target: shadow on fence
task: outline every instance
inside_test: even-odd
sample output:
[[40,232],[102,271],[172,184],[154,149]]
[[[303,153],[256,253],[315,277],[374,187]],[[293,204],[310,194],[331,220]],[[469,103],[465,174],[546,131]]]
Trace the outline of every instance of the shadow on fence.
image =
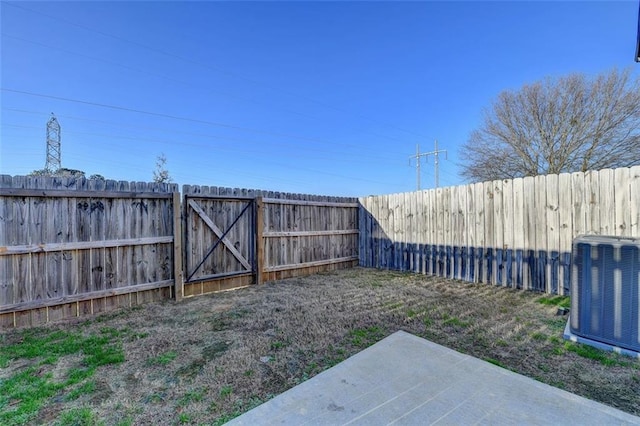
[[368,222],[379,236],[367,239],[366,232],[361,235],[360,256],[360,266],[391,270],[419,273],[467,281],[501,285],[506,287],[560,294],[568,294],[570,285],[571,252],[513,249],[500,249],[492,247],[473,247],[425,244],[394,241],[387,236],[374,218],[369,217]]

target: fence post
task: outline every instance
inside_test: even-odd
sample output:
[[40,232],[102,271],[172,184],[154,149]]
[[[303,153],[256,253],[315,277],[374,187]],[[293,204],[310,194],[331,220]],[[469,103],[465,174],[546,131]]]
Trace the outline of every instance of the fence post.
[[179,192],[173,192],[173,222],[174,244],[174,292],[176,301],[181,301],[184,295],[183,270],[183,238],[182,219],[181,196]]
[[255,199],[256,213],[255,219],[256,221],[255,227],[256,237],[256,284],[263,284],[264,251],[264,241],[263,237],[264,223],[264,207],[263,198],[260,196]]

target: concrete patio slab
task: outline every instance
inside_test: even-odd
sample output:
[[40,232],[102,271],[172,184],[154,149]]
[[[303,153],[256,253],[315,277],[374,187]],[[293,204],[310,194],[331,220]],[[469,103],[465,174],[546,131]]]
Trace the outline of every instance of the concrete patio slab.
[[405,332],[399,331],[354,356],[231,421],[232,425],[276,425],[417,424],[470,425],[520,424],[640,425],[640,418],[509,371],[489,363],[455,351]]

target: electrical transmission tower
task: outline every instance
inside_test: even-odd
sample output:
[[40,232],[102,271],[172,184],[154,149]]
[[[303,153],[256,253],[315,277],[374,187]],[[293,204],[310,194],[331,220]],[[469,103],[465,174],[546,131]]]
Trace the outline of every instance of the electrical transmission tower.
[[438,157],[439,153],[445,153],[445,157],[447,154],[447,150],[438,150],[437,139],[435,142],[435,149],[432,151],[424,153],[420,153],[419,143],[417,146],[416,154],[409,157],[411,161],[411,159],[416,158],[417,182],[417,188],[418,192],[421,188],[420,181],[420,157],[427,157],[430,155],[434,155],[435,177],[435,187],[437,188],[439,185],[439,161]]
[[54,114],[51,112],[51,117],[47,123],[46,137],[47,141],[45,170],[51,173],[54,173],[61,169],[61,128]]

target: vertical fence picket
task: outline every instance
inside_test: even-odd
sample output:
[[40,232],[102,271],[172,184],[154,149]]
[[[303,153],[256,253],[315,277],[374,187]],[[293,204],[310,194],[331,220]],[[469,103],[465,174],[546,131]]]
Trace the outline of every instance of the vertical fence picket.
[[596,171],[590,171],[585,174],[585,200],[587,205],[586,216],[586,228],[585,230],[587,234],[594,234],[598,235],[601,234],[600,217],[600,174]]
[[475,185],[466,185],[466,201],[465,218],[466,222],[465,227],[466,248],[465,255],[465,262],[466,266],[464,280],[471,282],[473,282],[475,278],[474,248],[476,247],[477,243],[475,232],[475,218],[476,214],[475,193]]
[[535,207],[536,221],[535,219],[536,233],[535,248],[536,252],[535,256],[534,281],[534,289],[540,291],[545,291],[549,292],[551,288],[550,282],[546,280],[547,274],[547,202],[546,176],[535,176]]
[[536,235],[536,216],[535,212],[536,206],[535,202],[536,196],[536,182],[535,178],[530,176],[523,178],[523,289],[530,290],[535,288],[535,275]]
[[583,235],[585,234],[587,229],[586,222],[587,200],[585,197],[585,174],[581,172],[575,172],[570,175],[571,183],[571,221],[573,228],[573,237]]
[[450,259],[451,267],[448,276],[454,279],[459,279],[460,263],[460,235],[459,233],[461,229],[460,224],[461,214],[461,210],[459,206],[459,200],[458,193],[461,187],[454,186],[450,188],[450,201],[451,211],[450,209],[451,236],[448,242],[448,247],[450,251]]
[[474,270],[475,277],[474,282],[487,282],[486,270],[486,266],[483,261],[486,248],[485,219],[485,195],[484,184],[481,182],[473,185],[474,187],[474,202],[475,206],[474,225],[474,230],[476,237],[476,243],[474,249]]
[[436,190],[432,189],[428,191],[428,204],[429,214],[428,218],[429,222],[429,245],[427,249],[428,255],[428,269],[430,275],[437,275],[436,261],[437,257],[438,233],[438,225],[437,221],[438,211],[437,207]]
[[484,186],[485,195],[484,196],[484,209],[485,213],[484,217],[485,237],[485,246],[483,259],[485,274],[485,278],[484,282],[494,284],[496,283],[496,266],[494,257],[495,253],[495,238],[494,225],[495,221],[494,208],[494,187],[493,182],[486,182]]
[[513,240],[511,250],[512,262],[513,286],[519,289],[523,289],[523,252],[525,248],[524,241],[525,230],[524,229],[524,181],[521,177],[513,180]]
[[558,249],[560,240],[559,231],[559,220],[558,179],[558,175],[554,174],[546,175],[546,203],[545,207],[546,217],[546,257],[547,261],[545,269],[545,280],[547,284],[547,291],[554,293],[558,293],[558,276],[559,256]]
[[503,263],[503,274],[502,285],[509,287],[514,287],[513,272],[514,227],[513,194],[513,180],[502,180],[502,193],[503,215],[502,219],[503,227],[503,251],[502,255]]
[[630,169],[630,210],[630,224],[629,228],[630,230],[629,235],[634,236],[640,236],[640,166],[636,166],[631,168]]
[[613,170],[609,169],[605,169],[600,171],[599,172],[599,184],[600,200],[601,206],[608,206],[605,208],[600,208],[600,235],[616,235],[615,216],[615,196],[614,198],[615,184]]
[[614,174],[613,176],[614,180],[613,188],[615,192],[615,204],[614,208],[615,212],[614,235],[619,236],[630,236],[630,230],[631,215],[630,208],[630,170],[627,168],[621,168],[613,170]]
[[572,209],[572,176],[566,172],[558,176],[558,197],[559,239],[558,254],[559,258],[558,267],[558,294],[563,295],[569,292],[570,285],[570,270],[573,232]]
[[504,285],[505,272],[504,263],[504,211],[503,188],[503,180],[494,180],[493,183],[494,198],[493,196],[494,213],[494,247],[493,266],[495,270],[493,284],[501,286]]

